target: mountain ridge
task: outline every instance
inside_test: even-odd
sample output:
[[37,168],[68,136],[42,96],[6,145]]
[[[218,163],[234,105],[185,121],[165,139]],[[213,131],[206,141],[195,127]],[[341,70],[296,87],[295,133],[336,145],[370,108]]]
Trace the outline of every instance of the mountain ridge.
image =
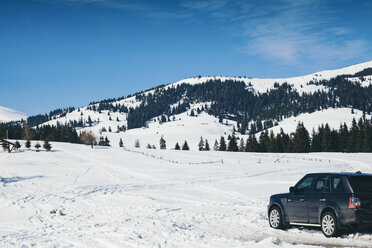
[[22,119],[25,120],[27,119],[27,115],[19,111],[12,109],[6,107],[0,106],[0,123],[5,122],[18,121]]

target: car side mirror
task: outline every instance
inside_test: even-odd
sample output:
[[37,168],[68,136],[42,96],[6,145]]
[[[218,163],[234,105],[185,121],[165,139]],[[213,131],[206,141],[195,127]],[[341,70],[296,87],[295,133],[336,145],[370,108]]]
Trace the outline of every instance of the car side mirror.
[[293,193],[297,191],[296,190],[295,187],[291,186],[289,189],[289,192]]

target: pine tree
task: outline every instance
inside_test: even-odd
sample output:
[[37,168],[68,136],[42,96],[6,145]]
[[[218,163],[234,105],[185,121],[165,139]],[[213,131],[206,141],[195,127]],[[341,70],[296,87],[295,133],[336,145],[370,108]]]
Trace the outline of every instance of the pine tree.
[[123,140],[122,142],[122,138],[120,138],[119,145],[119,147],[124,147]]
[[269,144],[269,139],[268,130],[264,130],[266,131],[262,131],[259,138],[259,148],[260,146],[259,151],[262,152],[267,152],[268,142]]
[[356,149],[358,141],[357,142],[358,136],[358,127],[355,118],[353,118],[352,123],[350,130],[348,142],[348,152],[354,152],[358,151]]
[[219,145],[217,140],[215,140],[214,147],[213,146],[214,151],[218,151],[219,149]]
[[15,149],[18,150],[21,148],[21,145],[18,140],[16,140],[15,145]]
[[148,149],[152,149],[152,147],[149,143],[146,148]]
[[267,144],[267,152],[277,152],[276,149],[276,143],[277,141],[272,130],[270,131],[269,140]]
[[140,148],[140,142],[137,138],[135,141],[135,146],[136,148]]
[[198,143],[199,151],[203,151],[204,149],[204,141],[202,137],[200,139],[199,145]]
[[304,127],[303,123],[299,122],[297,126],[296,131],[294,137],[294,152],[302,153],[306,153],[310,151],[310,141],[309,134],[305,127]]
[[91,128],[92,124],[93,123],[91,118],[89,114],[88,116],[88,120],[87,122]]
[[98,143],[99,146],[105,146],[105,142],[103,137],[101,135]]
[[111,132],[112,132],[111,126],[109,126],[108,131]]
[[39,149],[41,146],[38,142],[35,144],[36,152],[39,152]]
[[372,150],[372,126],[370,121],[366,120],[365,121],[364,135],[363,146],[363,151],[366,152],[371,152]]
[[232,135],[229,141],[228,147],[228,151],[232,151],[234,152],[239,151],[239,150],[236,139],[235,135]]
[[331,130],[328,124],[329,123],[326,123],[323,129],[322,134],[322,151],[324,152],[328,152],[332,151],[331,148]]
[[185,141],[182,147],[182,150],[189,150],[189,147],[187,141]]
[[226,151],[226,144],[225,140],[223,136],[221,136],[220,140],[219,151]]
[[246,144],[246,151],[249,152],[258,152],[260,149],[260,147],[257,140],[255,136],[255,134],[251,133],[248,138]]
[[239,146],[239,150],[240,152],[244,152],[245,150],[245,145],[244,140],[242,137],[240,140]]
[[175,150],[180,150],[180,147],[178,143],[176,143],[175,148]]
[[322,151],[322,147],[321,142],[322,141],[320,136],[318,132],[317,134],[313,128],[312,132],[311,147],[311,151],[314,152],[320,152]]
[[159,143],[160,143],[160,149],[166,149],[166,142],[163,137],[164,136],[162,136]]
[[43,147],[46,151],[50,151],[52,147],[48,140],[46,138],[44,141]]
[[210,151],[210,147],[207,139],[205,141],[205,146],[204,150],[206,151]]
[[104,146],[110,146],[110,142],[108,138],[107,137],[106,135],[104,142]]
[[25,147],[28,149],[32,148],[31,147],[31,142],[28,138],[25,144]]

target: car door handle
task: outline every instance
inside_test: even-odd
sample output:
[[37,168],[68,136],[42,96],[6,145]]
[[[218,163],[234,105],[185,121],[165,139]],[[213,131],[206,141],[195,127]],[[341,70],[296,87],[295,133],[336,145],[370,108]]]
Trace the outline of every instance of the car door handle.
[[305,200],[304,199],[300,199],[300,202],[304,202]]
[[325,202],[327,200],[323,198],[319,200],[321,202]]

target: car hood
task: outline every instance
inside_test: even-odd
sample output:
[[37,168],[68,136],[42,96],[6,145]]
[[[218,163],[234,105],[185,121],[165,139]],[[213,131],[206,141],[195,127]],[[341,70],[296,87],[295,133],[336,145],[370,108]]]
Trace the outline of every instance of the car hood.
[[275,194],[270,197],[272,198],[284,198],[289,196],[291,194],[289,193],[283,193],[279,194]]

